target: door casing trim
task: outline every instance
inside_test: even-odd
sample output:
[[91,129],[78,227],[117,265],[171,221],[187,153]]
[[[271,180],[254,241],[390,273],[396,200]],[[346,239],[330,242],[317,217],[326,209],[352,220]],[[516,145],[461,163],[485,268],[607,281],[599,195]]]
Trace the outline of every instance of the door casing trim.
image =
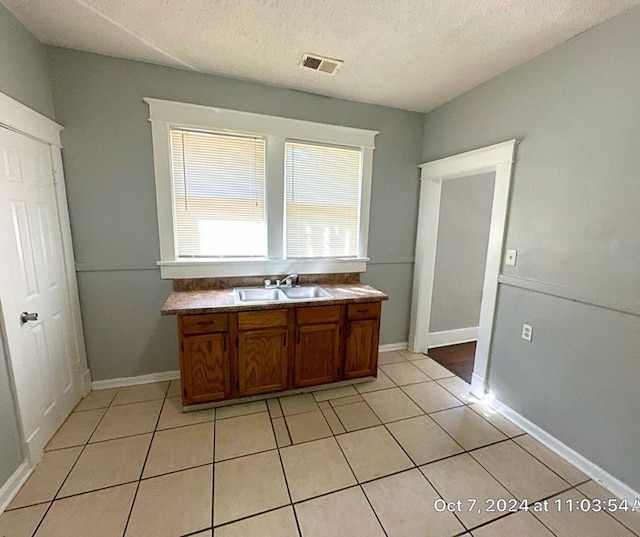
[[513,139],[501,143],[421,164],[421,183],[417,232],[412,304],[409,337],[409,349],[414,352],[427,352],[430,345],[429,331],[435,269],[439,214],[443,181],[456,178],[495,171],[495,181],[487,255],[476,350],[471,390],[474,395],[482,397],[488,390],[489,357],[497,297],[498,279],[503,255],[504,237],[514,154],[517,141]]

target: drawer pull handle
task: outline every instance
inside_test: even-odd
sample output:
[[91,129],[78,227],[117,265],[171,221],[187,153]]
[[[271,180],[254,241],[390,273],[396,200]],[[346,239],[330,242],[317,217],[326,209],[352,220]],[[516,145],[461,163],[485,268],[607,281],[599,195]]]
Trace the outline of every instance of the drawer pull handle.
[[357,313],[367,313],[369,312],[369,308],[366,308],[362,309],[356,309]]
[[207,325],[211,325],[215,324],[215,321],[211,320],[207,320],[209,321],[198,321],[197,324],[200,325],[206,326]]

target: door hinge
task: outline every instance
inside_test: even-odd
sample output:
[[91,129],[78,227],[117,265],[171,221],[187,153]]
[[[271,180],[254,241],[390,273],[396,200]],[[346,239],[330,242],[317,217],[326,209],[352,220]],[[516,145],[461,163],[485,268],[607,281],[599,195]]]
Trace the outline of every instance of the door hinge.
[[56,185],[58,184],[58,176],[57,172],[55,168],[52,168],[53,184]]

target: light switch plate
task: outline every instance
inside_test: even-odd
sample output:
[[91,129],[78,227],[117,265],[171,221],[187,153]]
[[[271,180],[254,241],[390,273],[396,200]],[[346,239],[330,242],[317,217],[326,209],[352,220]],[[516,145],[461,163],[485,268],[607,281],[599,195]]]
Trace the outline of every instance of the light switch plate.
[[532,326],[527,324],[523,324],[522,327],[522,339],[531,342],[532,338]]
[[517,251],[518,250],[507,250],[506,255],[505,261],[505,265],[514,266],[516,265]]

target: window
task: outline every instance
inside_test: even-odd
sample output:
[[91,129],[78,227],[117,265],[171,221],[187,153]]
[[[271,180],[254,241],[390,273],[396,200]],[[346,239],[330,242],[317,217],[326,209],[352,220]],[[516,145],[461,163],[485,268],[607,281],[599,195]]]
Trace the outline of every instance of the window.
[[366,271],[369,205],[374,137],[378,132],[146,98],[149,105],[152,128],[161,258],[158,263],[163,278],[234,276],[286,273],[361,272]]
[[264,257],[266,253],[266,244],[264,140],[255,138],[177,129],[172,129],[171,134],[173,194],[177,243],[176,248],[178,258],[235,257]]
[[288,258],[323,257],[357,257],[358,220],[360,205],[361,163],[361,151],[357,149],[321,146],[302,142],[285,142],[286,252]]

